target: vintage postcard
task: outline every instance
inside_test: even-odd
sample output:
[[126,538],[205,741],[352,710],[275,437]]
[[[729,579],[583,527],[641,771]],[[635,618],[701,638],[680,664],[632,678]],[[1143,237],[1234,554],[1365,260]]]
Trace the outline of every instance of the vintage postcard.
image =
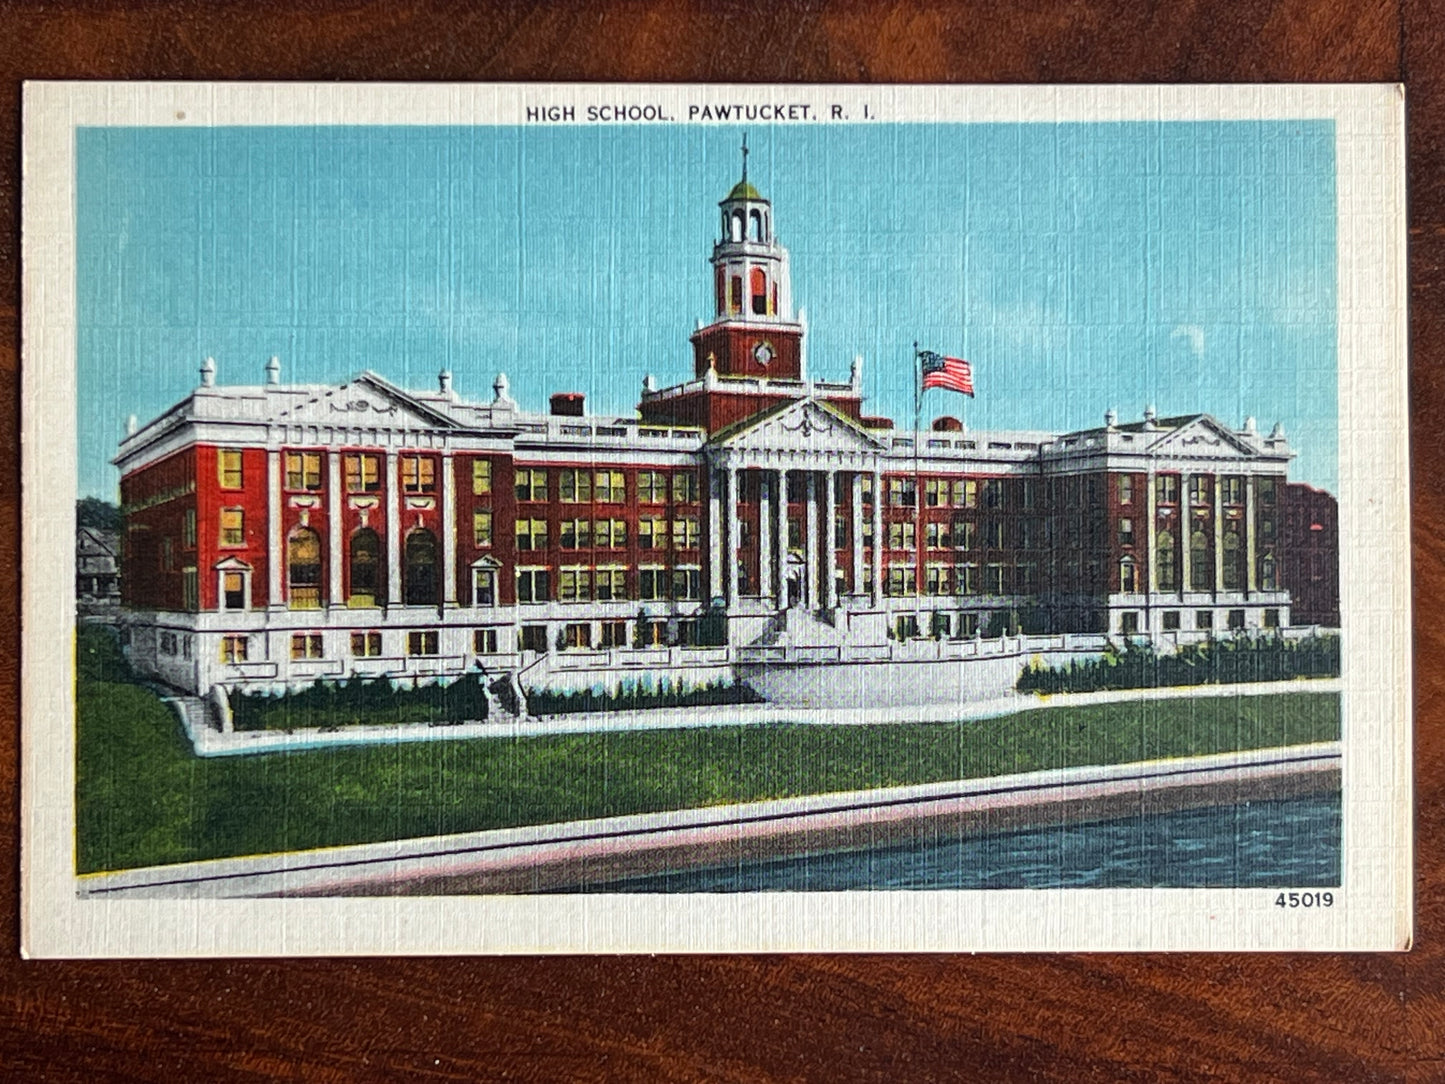
[[1410,631],[1402,93],[1397,86],[1068,87],[400,86],[35,83],[24,96],[23,937],[31,956],[778,950],[1387,949],[1411,937]]

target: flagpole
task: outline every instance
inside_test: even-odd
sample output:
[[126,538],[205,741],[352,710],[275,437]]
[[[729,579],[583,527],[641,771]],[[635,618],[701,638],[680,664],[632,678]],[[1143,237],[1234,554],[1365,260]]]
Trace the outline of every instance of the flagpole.
[[923,534],[921,524],[921,511],[923,499],[920,462],[922,382],[921,359],[918,342],[913,342],[915,370],[914,399],[915,405],[913,442],[914,458],[915,536],[915,621],[918,625],[919,635],[922,635],[921,613],[924,577],[923,564]]

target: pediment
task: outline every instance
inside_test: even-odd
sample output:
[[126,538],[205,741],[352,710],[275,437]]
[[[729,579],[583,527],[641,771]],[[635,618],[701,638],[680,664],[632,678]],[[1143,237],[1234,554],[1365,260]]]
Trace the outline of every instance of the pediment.
[[859,425],[840,412],[816,400],[806,399],[768,412],[719,434],[713,441],[716,447],[742,451],[812,451],[873,452],[881,449],[881,444]]
[[234,556],[228,556],[217,561],[212,567],[214,571],[227,571],[248,572],[252,571],[252,567],[249,563]]
[[1255,457],[1259,451],[1244,439],[1208,415],[1200,415],[1172,430],[1165,432],[1148,447],[1151,453],[1188,457],[1192,456],[1209,458],[1221,456],[1240,457]]
[[456,421],[433,407],[416,399],[372,373],[365,373],[336,387],[320,389],[278,412],[277,420],[285,423],[315,425],[365,425],[395,427],[457,427]]

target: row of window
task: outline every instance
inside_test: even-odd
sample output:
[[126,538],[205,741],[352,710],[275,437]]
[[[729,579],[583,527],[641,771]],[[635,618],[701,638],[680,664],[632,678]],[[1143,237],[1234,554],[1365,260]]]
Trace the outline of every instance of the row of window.
[[[1140,614],[1136,611],[1123,611],[1120,615],[1120,632],[1126,635],[1137,634],[1140,630]],[[1215,628],[1215,615],[1213,610],[1197,610],[1194,615],[1194,629],[1198,631],[1209,631]],[[1246,626],[1246,611],[1242,609],[1231,609],[1226,612],[1225,628],[1232,631],[1243,630]],[[1161,613],[1163,631],[1179,631],[1182,627],[1181,610],[1168,610]],[[1262,615],[1262,626],[1268,629],[1278,629],[1280,625],[1280,609],[1266,608]]]
[[[931,522],[923,524],[925,547],[929,549],[946,549],[969,550],[977,548],[1002,549],[1006,544],[1007,528],[1003,521],[995,520],[975,521],[956,519],[952,522]],[[910,521],[888,523],[888,548],[896,550],[913,550],[916,542],[916,524]],[[1037,548],[1041,543],[1041,523],[1035,519],[1021,519],[1014,526],[1015,548],[1027,550]],[[865,523],[863,534],[865,546],[872,545],[872,526]],[[844,534],[841,526],[838,533],[837,546],[842,547]]]
[[[1009,488],[1004,479],[956,479],[928,478],[923,480],[924,506],[929,507],[975,508],[980,506],[991,509],[1000,509],[1006,507]],[[888,504],[894,507],[914,507],[917,501],[917,487],[913,478],[889,478],[887,482]],[[1017,482],[1018,507],[1026,510],[1034,508],[1037,502],[1037,490],[1035,479],[1022,479]],[[865,477],[864,503],[871,503],[871,480]]]
[[[523,568],[516,571],[516,598],[519,603],[609,601],[621,601],[629,598],[626,568],[594,568],[577,566],[554,570],[545,568]],[[691,566],[671,569],[647,566],[636,571],[637,599],[644,601],[696,601],[702,598],[702,580],[700,567]],[[474,599],[475,605],[491,605],[495,595],[495,576],[488,570],[478,569],[475,574]]]
[[[1217,477],[1222,505],[1244,505],[1246,498],[1247,479],[1241,475],[1225,475]],[[1214,476],[1197,474],[1188,475],[1188,496],[1190,505],[1212,505]],[[1179,504],[1180,474],[1160,474],[1155,476],[1155,496],[1157,504],[1170,505]],[[1277,496],[1277,479],[1271,476],[1258,476],[1255,480],[1255,496],[1261,505],[1274,506]],[[1132,504],[1135,494],[1135,476],[1127,474],[1116,475],[1116,494],[1119,505]]]
[[[562,550],[607,549],[622,549],[628,545],[627,523],[619,519],[606,520],[563,520],[558,526],[558,543]],[[694,549],[700,545],[700,524],[696,518],[684,517],[669,521],[661,518],[644,518],[637,522],[637,543],[640,550],[666,549],[670,539],[673,549]],[[518,551],[533,552],[548,549],[549,527],[547,520],[524,518],[515,522],[515,543]],[[478,548],[492,545],[492,513],[480,511],[474,514],[474,539]]]
[[[929,596],[974,595],[992,596],[1035,593],[1038,589],[1038,571],[1036,565],[1030,563],[1017,565],[989,564],[985,565],[963,564],[956,565],[930,564],[923,566],[922,593]],[[917,569],[915,565],[892,565],[885,571],[884,594],[891,597],[917,596],[919,587]]]

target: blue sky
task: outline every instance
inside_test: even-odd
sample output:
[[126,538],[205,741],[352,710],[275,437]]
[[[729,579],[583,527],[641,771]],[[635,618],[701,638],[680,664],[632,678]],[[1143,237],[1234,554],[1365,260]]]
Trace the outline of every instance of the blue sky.
[[[711,309],[708,257],[717,229],[716,204],[739,176],[738,130],[705,126],[521,126],[517,127],[81,129],[77,137],[79,492],[114,499],[117,473],[108,464],[129,414],[148,419],[188,393],[204,356],[217,357],[220,383],[260,383],[268,357],[281,356],[284,380],[335,382],[368,367],[405,386],[434,388],[437,370],[449,367],[463,396],[488,397],[495,372],[505,369],[523,406],[541,410],[551,390],[585,390],[592,411],[630,413],[645,373],[668,385],[690,375],[689,332]],[[1334,490],[1337,476],[1335,183],[1333,124],[1298,122],[803,126],[753,127],[749,176],[773,203],[776,235],[791,250],[794,303],[808,309],[811,374],[845,380],[853,354],[863,354],[870,411],[912,421],[912,341],[974,362],[977,399],[929,391],[924,414],[962,413],[970,427],[1068,429],[1097,425],[1109,406],[1132,420],[1151,402],[1164,414],[1207,411],[1236,426],[1253,414],[1263,428],[1281,420],[1300,453],[1292,476]]]

